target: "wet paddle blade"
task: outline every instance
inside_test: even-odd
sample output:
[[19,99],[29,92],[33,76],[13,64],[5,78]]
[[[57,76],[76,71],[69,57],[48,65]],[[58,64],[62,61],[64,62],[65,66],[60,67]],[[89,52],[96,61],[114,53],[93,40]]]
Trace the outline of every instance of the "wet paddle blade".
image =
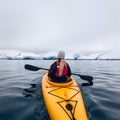
[[37,71],[41,69],[40,68],[32,65],[26,64],[25,67],[25,69],[33,71]]

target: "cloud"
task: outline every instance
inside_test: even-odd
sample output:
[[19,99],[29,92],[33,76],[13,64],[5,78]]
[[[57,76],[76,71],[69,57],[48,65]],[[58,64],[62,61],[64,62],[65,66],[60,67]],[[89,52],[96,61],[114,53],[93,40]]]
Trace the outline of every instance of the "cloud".
[[32,1],[34,0],[22,0],[18,1],[14,0],[9,1],[9,0],[0,1],[0,17],[1,15],[0,24],[0,49],[19,49],[31,51],[52,50],[64,49],[67,50],[96,51],[109,50],[119,49],[119,45],[118,45],[120,37],[119,35],[120,31],[120,6],[119,8],[120,1],[116,0],[102,0],[98,1],[94,0],[88,1],[90,0],[74,0],[76,1],[68,0],[62,0],[58,1],[54,0],[49,1],[49,0],[44,1],[38,0]]

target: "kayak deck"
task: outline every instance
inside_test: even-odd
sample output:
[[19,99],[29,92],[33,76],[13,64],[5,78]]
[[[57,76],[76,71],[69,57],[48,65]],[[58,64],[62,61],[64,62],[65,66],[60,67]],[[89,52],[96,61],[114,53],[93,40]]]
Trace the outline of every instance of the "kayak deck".
[[85,107],[84,104],[81,92],[78,85],[74,79],[72,77],[70,82],[64,83],[55,83],[51,81],[48,80],[48,76],[46,72],[42,80],[42,90],[45,103],[47,110],[51,120],[88,120]]

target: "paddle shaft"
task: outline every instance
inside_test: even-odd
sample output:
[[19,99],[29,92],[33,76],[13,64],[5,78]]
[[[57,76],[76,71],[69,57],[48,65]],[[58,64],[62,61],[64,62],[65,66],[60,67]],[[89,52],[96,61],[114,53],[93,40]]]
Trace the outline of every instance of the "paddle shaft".
[[[25,67],[25,69],[33,71],[37,71],[41,69],[42,70],[48,70],[49,72],[49,69],[45,68],[37,67],[32,65],[26,64]],[[71,73],[72,75],[76,75],[80,77],[82,78],[80,79],[88,79],[88,77],[90,81],[91,80],[94,78],[91,76],[86,75],[82,75],[75,73]]]

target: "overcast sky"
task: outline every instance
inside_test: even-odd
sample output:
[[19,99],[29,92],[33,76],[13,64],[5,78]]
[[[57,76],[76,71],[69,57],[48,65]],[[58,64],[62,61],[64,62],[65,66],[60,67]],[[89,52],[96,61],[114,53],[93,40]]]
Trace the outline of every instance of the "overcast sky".
[[88,51],[103,51],[120,50],[120,0],[0,0],[0,49],[10,49],[14,50],[15,49],[19,50],[32,51],[39,52],[37,51],[59,50],[63,49],[64,50],[68,50],[73,51],[71,50]]

